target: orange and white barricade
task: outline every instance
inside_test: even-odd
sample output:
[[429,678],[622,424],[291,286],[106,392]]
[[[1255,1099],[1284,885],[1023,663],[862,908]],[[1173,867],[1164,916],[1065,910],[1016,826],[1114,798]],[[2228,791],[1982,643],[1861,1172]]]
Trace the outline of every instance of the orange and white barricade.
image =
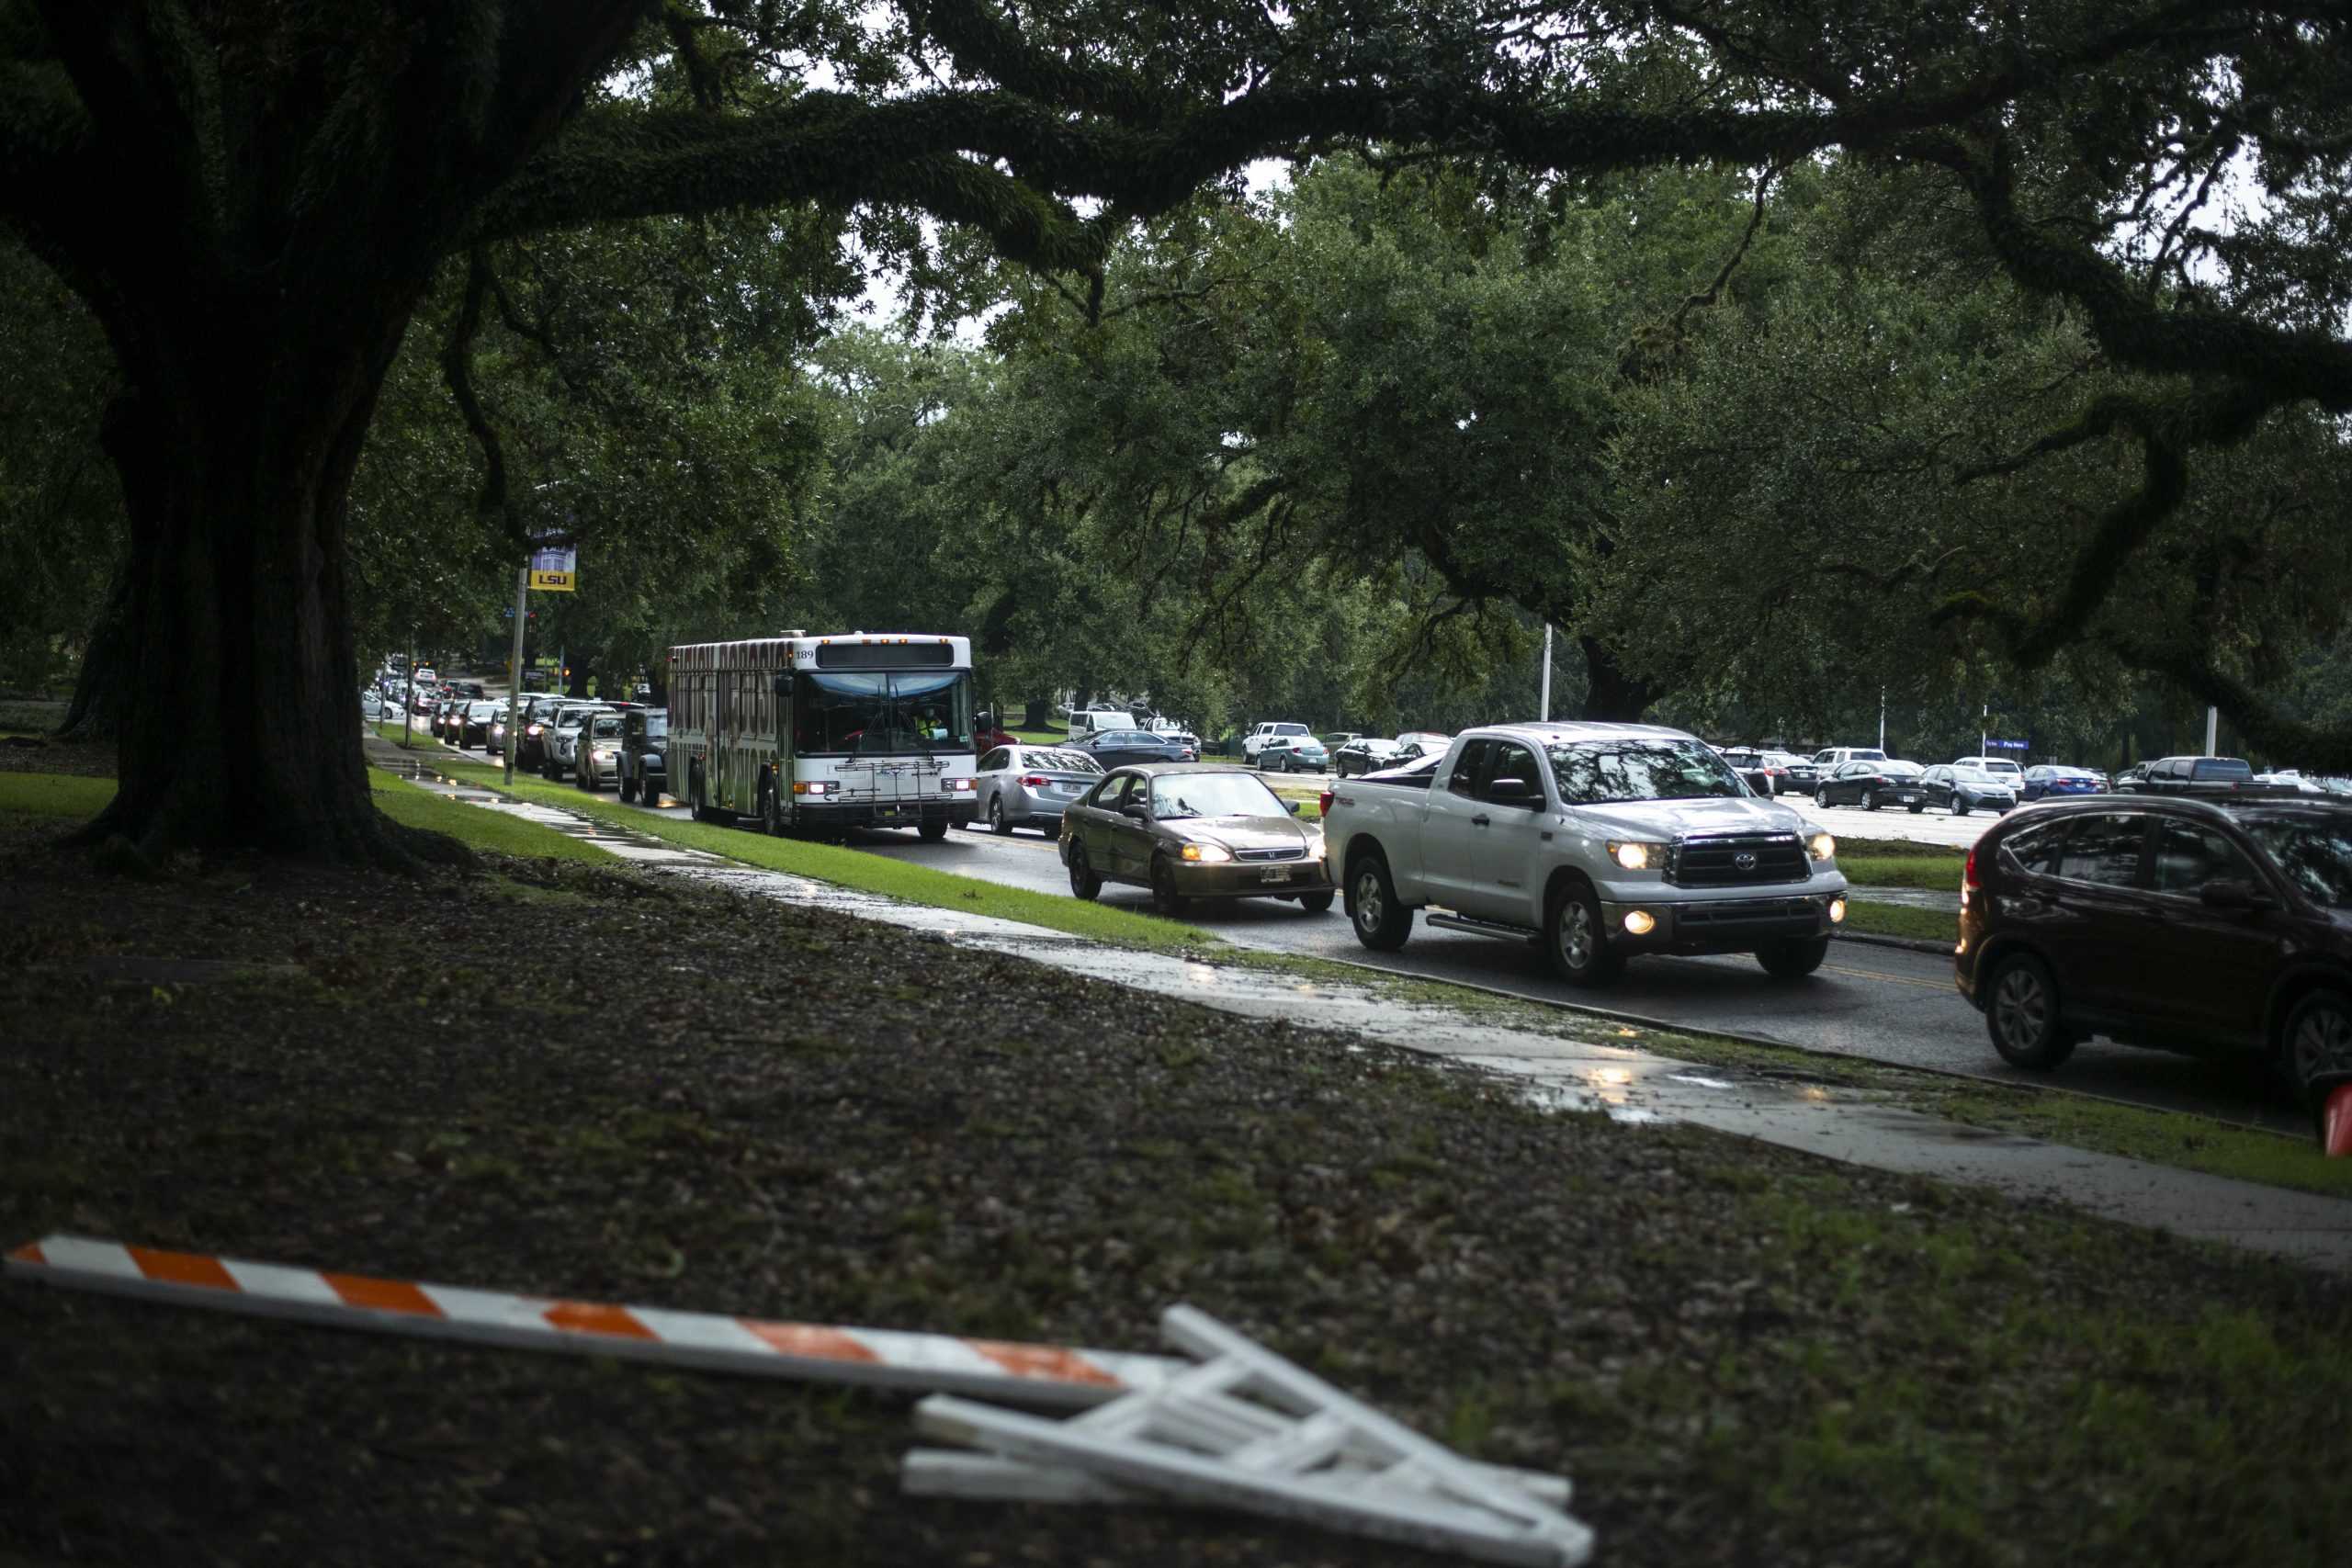
[[55,1286],[234,1313],[451,1341],[638,1359],[758,1376],[928,1392],[952,1392],[1016,1404],[1072,1408],[1091,1406],[1135,1390],[1158,1387],[1187,1364],[1178,1358],[875,1328],[828,1325],[518,1294],[455,1286],[340,1273],[68,1235],[51,1235],[12,1251],[3,1259],[7,1276]]

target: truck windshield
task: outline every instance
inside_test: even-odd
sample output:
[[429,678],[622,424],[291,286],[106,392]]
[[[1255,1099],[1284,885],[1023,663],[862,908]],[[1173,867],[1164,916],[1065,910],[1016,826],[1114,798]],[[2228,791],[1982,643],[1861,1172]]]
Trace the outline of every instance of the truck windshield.
[[1697,740],[1645,740],[1613,739],[1556,744],[1546,749],[1565,805],[1594,805],[1650,800],[1747,795],[1752,793],[1722,759]]
[[793,716],[795,753],[798,756],[920,753],[974,750],[969,671],[802,671],[797,675]]

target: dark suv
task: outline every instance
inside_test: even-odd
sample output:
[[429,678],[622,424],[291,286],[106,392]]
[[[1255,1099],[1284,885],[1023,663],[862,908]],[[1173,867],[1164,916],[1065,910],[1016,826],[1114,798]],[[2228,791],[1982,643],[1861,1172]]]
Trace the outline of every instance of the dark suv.
[[667,784],[666,761],[667,713],[662,708],[634,708],[623,715],[622,741],[618,756],[617,793],[622,801],[657,807]]
[[1993,1045],[2013,1066],[2045,1070],[2061,1066],[2081,1040],[2097,1033],[2120,1043],[2199,1053],[2245,1051],[2261,1054],[2308,1100],[2315,1083],[2352,1070],[2352,807],[2286,797],[2251,797],[2222,804],[2187,797],[2097,797],[2025,808],[1979,838],[1965,864],[1956,968],[1959,989],[1985,1014]]

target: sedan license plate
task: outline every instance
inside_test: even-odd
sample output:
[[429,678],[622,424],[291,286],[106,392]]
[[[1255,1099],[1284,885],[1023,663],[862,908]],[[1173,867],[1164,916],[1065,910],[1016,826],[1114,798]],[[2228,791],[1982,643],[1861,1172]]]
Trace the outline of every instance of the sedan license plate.
[[1282,884],[1291,881],[1292,870],[1288,866],[1264,868],[1261,874],[1261,881],[1264,884]]

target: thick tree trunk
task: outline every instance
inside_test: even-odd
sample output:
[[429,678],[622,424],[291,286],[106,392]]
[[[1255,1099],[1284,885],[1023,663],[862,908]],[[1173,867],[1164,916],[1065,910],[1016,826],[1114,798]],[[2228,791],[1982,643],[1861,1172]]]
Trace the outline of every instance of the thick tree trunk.
[[345,598],[345,498],[379,386],[422,288],[377,284],[290,310],[274,296],[238,310],[219,299],[176,300],[145,314],[136,355],[122,355],[129,391],[107,419],[107,445],[122,478],[130,524],[129,640],[118,797],[80,836],[91,842],[120,834],[151,857],[179,847],[248,846],[316,858],[408,865],[418,856],[462,857],[454,842],[397,828],[373,808],[360,745],[356,668]]
[[76,742],[110,742],[119,737],[123,705],[128,691],[130,648],[130,578],[127,568],[117,568],[106,603],[90,634],[67,713],[56,731],[57,738]]
[[1587,661],[1589,687],[1582,716],[1589,721],[1637,722],[1657,694],[1648,684],[1627,674],[1619,664],[1612,651],[1590,636],[1577,638]]

